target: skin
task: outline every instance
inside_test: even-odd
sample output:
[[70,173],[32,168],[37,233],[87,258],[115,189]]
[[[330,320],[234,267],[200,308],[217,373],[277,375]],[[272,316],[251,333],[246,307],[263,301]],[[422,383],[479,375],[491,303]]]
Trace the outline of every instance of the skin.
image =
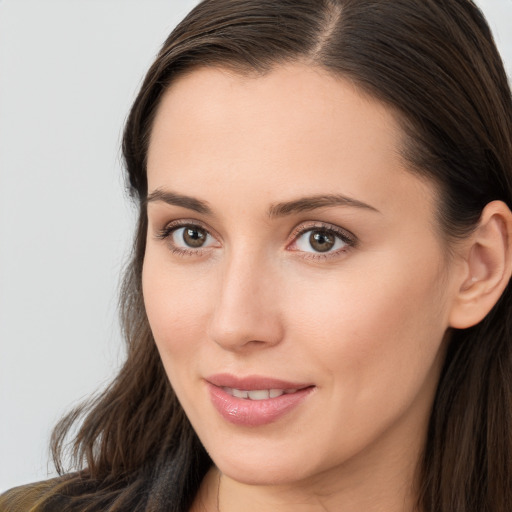
[[[155,120],[148,153],[149,193],[169,191],[201,200],[212,210],[208,213],[156,199],[148,203],[149,226],[143,272],[143,291],[148,317],[166,372],[189,419],[216,464],[203,483],[192,510],[297,511],[377,512],[413,511],[415,502],[416,472],[443,357],[446,334],[465,266],[459,257],[450,257],[435,220],[436,188],[409,171],[399,152],[403,136],[394,113],[344,80],[303,63],[280,66],[263,76],[243,76],[218,68],[197,69],[175,81],[163,97]],[[236,375],[260,375],[314,384],[314,391],[297,407],[273,423],[256,427],[236,426],[225,421],[213,407],[204,380],[209,375],[226,372]],[[368,205],[336,205],[269,217],[271,206],[307,196],[341,194]],[[308,241],[311,231],[323,226],[349,231],[355,243],[339,242],[333,251],[317,253]],[[210,233],[203,249],[187,248],[179,231],[160,237],[165,228],[182,221],[200,226]]]

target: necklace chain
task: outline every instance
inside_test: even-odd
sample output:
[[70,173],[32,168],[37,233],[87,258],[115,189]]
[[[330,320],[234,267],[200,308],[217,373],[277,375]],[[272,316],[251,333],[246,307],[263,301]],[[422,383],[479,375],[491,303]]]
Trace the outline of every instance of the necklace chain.
[[220,489],[221,477],[221,473],[218,469],[219,474],[218,475],[217,487],[216,500],[216,512],[220,512]]

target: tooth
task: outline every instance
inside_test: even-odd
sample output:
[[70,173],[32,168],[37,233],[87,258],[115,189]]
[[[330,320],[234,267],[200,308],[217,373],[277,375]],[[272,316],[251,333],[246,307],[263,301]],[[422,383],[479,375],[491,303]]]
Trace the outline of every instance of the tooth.
[[234,397],[241,398],[245,399],[248,398],[248,392],[246,391],[240,390],[233,388],[232,390],[232,394]]
[[269,390],[252,390],[247,392],[248,394],[249,399],[254,400],[261,400],[268,399],[269,397]]
[[271,398],[275,398],[280,396],[284,394],[284,391],[281,389],[271,389],[269,392],[269,397]]

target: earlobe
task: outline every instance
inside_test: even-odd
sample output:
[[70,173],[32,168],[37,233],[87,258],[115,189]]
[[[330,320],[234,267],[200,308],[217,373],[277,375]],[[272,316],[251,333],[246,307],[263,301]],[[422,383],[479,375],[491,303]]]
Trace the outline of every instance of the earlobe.
[[455,328],[464,329],[477,324],[485,317],[497,302],[505,289],[510,279],[512,271],[512,213],[503,201],[493,201],[484,208],[478,225],[471,237],[465,252],[465,270],[450,315],[450,326]]

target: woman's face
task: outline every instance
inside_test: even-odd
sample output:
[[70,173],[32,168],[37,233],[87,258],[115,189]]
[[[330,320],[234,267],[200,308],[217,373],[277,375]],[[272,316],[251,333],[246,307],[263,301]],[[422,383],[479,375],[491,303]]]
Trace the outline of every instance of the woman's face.
[[200,69],[178,79],[165,94],[155,118],[148,155],[148,231],[143,273],[143,289],[148,318],[167,374],[190,421],[217,466],[228,476],[247,483],[286,483],[361,471],[382,467],[389,471],[411,470],[422,445],[443,356],[443,342],[455,286],[454,260],[449,258],[435,221],[435,188],[408,171],[400,155],[401,132],[391,110],[359,93],[350,83],[307,65],[292,64],[276,68],[264,76],[241,76],[219,68]]

